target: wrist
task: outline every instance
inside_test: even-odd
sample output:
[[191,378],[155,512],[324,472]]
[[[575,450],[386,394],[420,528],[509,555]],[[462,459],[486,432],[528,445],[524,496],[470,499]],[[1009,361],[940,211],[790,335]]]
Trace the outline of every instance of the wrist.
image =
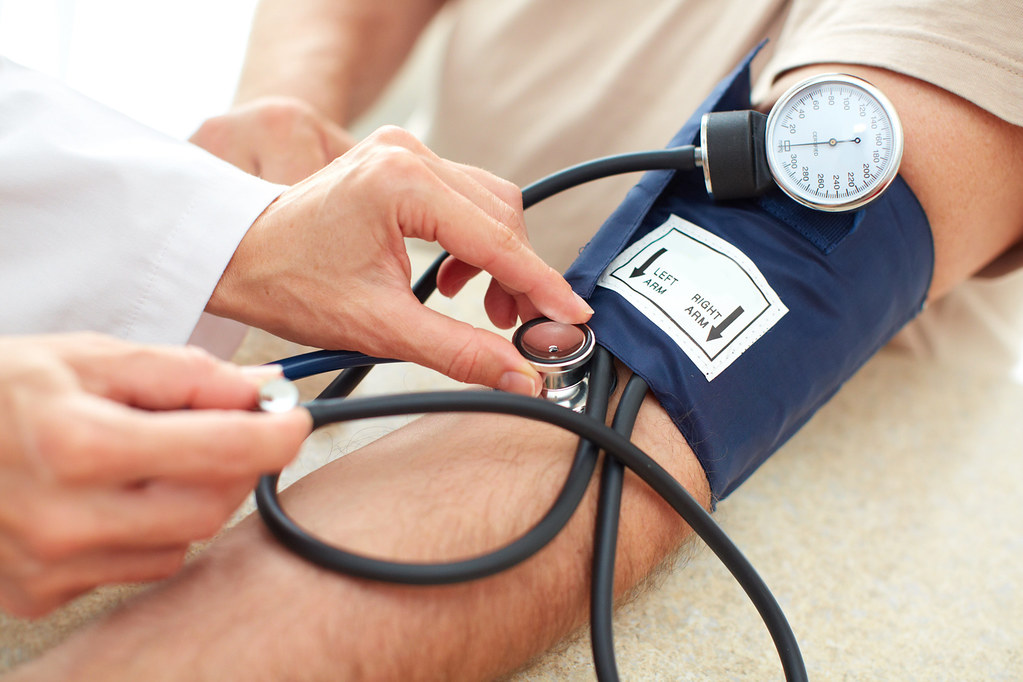
[[[257,318],[251,291],[260,289],[258,284],[261,280],[259,264],[267,261],[260,256],[261,233],[266,229],[272,213],[271,208],[278,202],[275,198],[251,224],[243,235],[214,288],[204,310],[208,313],[254,326],[264,326]],[[269,287],[265,286],[263,291],[268,291]]]

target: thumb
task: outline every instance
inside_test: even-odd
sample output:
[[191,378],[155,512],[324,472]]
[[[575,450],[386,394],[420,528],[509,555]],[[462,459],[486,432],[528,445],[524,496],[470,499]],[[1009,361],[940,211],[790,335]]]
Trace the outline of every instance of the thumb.
[[442,373],[458,381],[485,385],[509,392],[537,396],[541,387],[541,377],[509,341],[494,333],[451,318],[414,301],[397,312],[411,331],[401,339],[394,339],[385,350],[390,356],[414,362]]

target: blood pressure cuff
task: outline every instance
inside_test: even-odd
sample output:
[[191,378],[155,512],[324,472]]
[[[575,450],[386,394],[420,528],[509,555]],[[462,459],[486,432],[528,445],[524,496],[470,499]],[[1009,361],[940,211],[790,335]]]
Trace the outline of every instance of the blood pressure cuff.
[[[702,171],[655,171],[644,175],[569,268],[566,277],[596,311],[590,323],[599,342],[644,379],[694,451],[705,470],[715,502],[727,496],[814,414],[866,360],[922,309],[933,268],[933,242],[925,214],[907,184],[899,177],[882,197],[857,212],[837,214],[806,209],[776,190],[761,199],[716,203],[706,194]],[[668,145],[698,144],[700,118],[704,112],[750,109],[749,58],[721,83]]]

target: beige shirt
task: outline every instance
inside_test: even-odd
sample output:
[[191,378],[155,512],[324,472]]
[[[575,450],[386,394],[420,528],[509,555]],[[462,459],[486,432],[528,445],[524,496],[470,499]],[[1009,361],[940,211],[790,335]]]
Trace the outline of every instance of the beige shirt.
[[[772,39],[754,61],[755,97],[761,97],[782,72],[804,64],[841,62],[879,66],[934,83],[1017,125],[1023,125],[1023,9],[1009,1],[905,0],[812,1],[808,0],[646,0],[628,3],[609,0],[462,0],[452,7],[453,22],[431,111],[427,141],[440,154],[478,165],[523,185],[570,164],[598,156],[663,146],[714,86],[763,38]],[[959,363],[966,348],[970,357],[1001,368],[1015,359],[1023,337],[1023,276],[1013,262],[999,279],[969,282],[933,305],[899,339],[919,352]],[[569,191],[530,210],[527,217],[532,242],[554,266],[564,269],[638,178],[634,175],[607,179]]]

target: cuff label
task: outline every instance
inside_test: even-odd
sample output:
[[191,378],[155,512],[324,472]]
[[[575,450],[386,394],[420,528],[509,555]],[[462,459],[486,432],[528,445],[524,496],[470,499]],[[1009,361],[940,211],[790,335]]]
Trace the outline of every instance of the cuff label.
[[671,338],[710,381],[725,369],[789,311],[752,261],[736,247],[689,221],[672,214],[666,222],[635,243],[613,260],[598,281],[598,285],[616,292]]

